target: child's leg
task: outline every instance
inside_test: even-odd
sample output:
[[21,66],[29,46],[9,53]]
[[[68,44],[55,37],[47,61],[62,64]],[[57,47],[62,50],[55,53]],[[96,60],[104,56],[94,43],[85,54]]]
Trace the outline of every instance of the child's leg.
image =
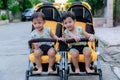
[[35,72],[39,74],[42,72],[41,60],[41,57],[43,53],[37,44],[34,44],[35,47],[34,52],[35,62],[38,68],[38,71]]
[[95,71],[90,69],[90,65],[92,60],[91,52],[89,48],[87,47],[88,48],[84,48],[83,53],[84,53],[85,63],[85,68],[88,73],[95,73],[93,72]]
[[79,53],[76,49],[72,49],[70,50],[72,58],[72,62],[75,68],[75,73],[80,73],[79,65],[78,64],[79,57]]
[[52,69],[55,62],[55,54],[56,52],[54,48],[50,48],[48,51],[49,60],[48,73],[52,73],[53,71],[53,69]]

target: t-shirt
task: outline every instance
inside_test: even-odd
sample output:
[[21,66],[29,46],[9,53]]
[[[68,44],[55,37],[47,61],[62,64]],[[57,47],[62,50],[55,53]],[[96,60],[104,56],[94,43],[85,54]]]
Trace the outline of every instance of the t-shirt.
[[[48,27],[44,27],[43,32],[43,33],[39,35],[37,31],[35,30],[34,29],[31,33],[32,38],[51,38],[50,33],[50,28]],[[39,42],[40,46],[42,44],[46,44],[51,46],[52,44],[52,42]]]
[[[69,36],[71,37],[76,36],[81,37],[79,38],[84,38],[83,34],[82,33],[82,29],[83,31],[82,27],[75,27],[76,33],[77,34],[74,34],[67,29],[65,29],[64,33]],[[70,45],[85,45],[87,43],[85,42],[76,42],[74,43],[70,43]]]

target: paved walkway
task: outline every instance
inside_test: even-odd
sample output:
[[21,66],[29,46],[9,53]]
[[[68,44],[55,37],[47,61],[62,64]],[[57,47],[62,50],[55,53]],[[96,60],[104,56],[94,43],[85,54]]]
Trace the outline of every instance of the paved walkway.
[[102,43],[102,45],[98,45],[101,47],[99,47],[101,55],[100,55],[104,62],[105,62],[109,63],[112,70],[120,80],[120,36],[119,38],[120,32],[120,26],[116,26],[118,27],[111,27],[113,28],[105,27],[96,27],[95,30],[96,33],[95,34],[97,38],[98,38],[100,43]]
[[120,46],[120,36],[119,38],[120,32],[120,26],[116,26],[118,27],[107,28],[109,27],[99,27],[95,28],[96,34],[96,35],[100,40],[105,42],[107,45],[112,46],[117,46],[115,45]]
[[[25,48],[28,48],[27,43],[30,30],[29,26],[32,24],[29,22],[23,22],[21,23],[13,23],[5,25],[0,25],[1,29],[0,27],[1,36],[0,40],[1,42],[2,48],[0,48],[1,52],[0,57],[2,66],[0,68],[0,72],[1,78],[0,80],[9,80],[7,79],[16,80],[19,76],[19,80],[23,80],[24,77],[23,76],[26,69],[26,63],[27,53],[29,53],[27,49]],[[95,34],[99,40],[100,43],[99,48],[101,55],[100,54],[101,68],[102,70],[104,75],[103,76],[104,80],[120,80],[120,41],[119,43],[120,39],[119,35],[120,33],[120,26],[111,28],[105,27],[97,27],[95,28],[96,34]],[[22,64],[21,68],[19,68],[19,65],[20,65]],[[70,78],[70,80],[72,80],[75,78]],[[7,75],[5,75],[3,77],[3,73]],[[12,63],[19,63],[19,64],[15,64]],[[3,64],[6,63],[9,62],[8,64]],[[15,77],[12,76],[13,73]],[[18,73],[19,73],[19,75],[15,74]],[[12,73],[11,75],[11,71],[13,71]],[[7,30],[7,32],[4,31]],[[17,31],[18,29],[19,31],[19,32]],[[25,46],[22,45],[25,44]],[[110,74],[109,75],[109,76],[106,75]],[[79,80],[79,79],[80,78],[76,79]],[[4,37],[3,35],[4,32]],[[7,36],[10,35],[12,36]],[[7,70],[9,71],[4,71]],[[7,52],[6,50],[7,48]],[[117,79],[116,77],[117,75]],[[91,80],[93,80],[92,78]],[[22,33],[19,33],[20,32]],[[2,54],[3,53],[5,54]],[[3,60],[4,59],[6,60]],[[14,68],[13,66],[14,65]]]

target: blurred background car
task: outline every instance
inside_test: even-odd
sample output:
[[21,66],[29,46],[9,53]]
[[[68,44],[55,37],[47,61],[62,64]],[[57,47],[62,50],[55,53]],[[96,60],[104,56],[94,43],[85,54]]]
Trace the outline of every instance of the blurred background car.
[[34,9],[30,8],[31,9],[25,9],[25,10],[22,14],[22,21],[31,20],[31,17],[34,12]]

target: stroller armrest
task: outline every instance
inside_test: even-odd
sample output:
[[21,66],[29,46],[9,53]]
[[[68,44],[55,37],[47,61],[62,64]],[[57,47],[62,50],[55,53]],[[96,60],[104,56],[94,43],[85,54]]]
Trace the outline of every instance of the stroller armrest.
[[55,39],[49,38],[35,38],[37,39],[32,39],[28,41],[29,47],[32,48],[32,43],[43,42],[55,42],[56,44],[57,40],[59,42],[63,42],[63,41]]
[[[88,42],[90,40],[86,38],[79,38],[81,39],[77,42]],[[76,42],[75,39],[68,39],[67,38],[66,43],[72,43]]]
[[[79,38],[81,39],[77,42],[89,42],[89,39],[87,38]],[[64,42],[68,43],[72,43],[76,42],[75,39],[66,39],[66,41]],[[95,41],[90,41],[92,42],[96,42],[97,40],[96,38]]]
[[56,39],[46,38],[35,38],[37,39],[32,39],[28,41],[29,47],[32,48],[32,43],[43,42],[56,42],[57,40]]

